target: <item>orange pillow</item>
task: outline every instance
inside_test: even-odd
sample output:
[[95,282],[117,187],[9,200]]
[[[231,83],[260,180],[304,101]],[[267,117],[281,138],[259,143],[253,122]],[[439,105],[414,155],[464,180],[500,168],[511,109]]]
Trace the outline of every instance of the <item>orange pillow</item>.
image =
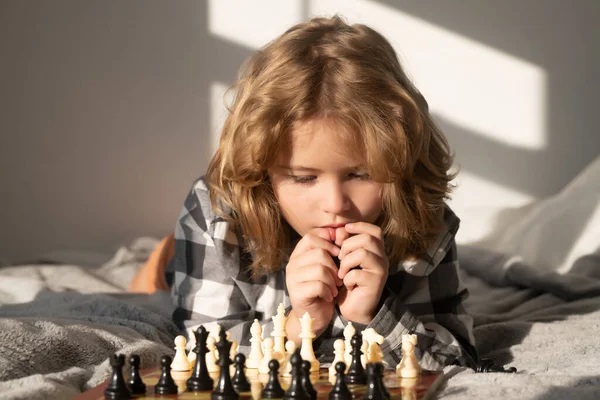
[[174,234],[172,233],[160,242],[153,251],[144,265],[139,269],[128,287],[128,291],[130,292],[151,294],[158,290],[170,290],[165,280],[165,271],[168,264],[174,254]]

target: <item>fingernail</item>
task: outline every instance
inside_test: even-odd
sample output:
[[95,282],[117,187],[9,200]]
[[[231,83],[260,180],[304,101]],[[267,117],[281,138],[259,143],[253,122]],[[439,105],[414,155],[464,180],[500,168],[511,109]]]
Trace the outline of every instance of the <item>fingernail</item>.
[[351,229],[353,228],[353,223],[349,223],[344,226]]

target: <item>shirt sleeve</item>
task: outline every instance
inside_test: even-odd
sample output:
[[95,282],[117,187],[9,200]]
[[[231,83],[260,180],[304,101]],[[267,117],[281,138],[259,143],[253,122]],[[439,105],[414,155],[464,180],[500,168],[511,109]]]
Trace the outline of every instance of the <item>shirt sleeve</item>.
[[212,209],[206,184],[202,178],[196,181],[185,201],[184,206],[176,224],[174,256],[168,266],[166,274],[175,308],[173,319],[180,329],[185,330],[188,339],[193,339],[191,332],[202,325],[209,331],[217,325],[230,332],[233,339],[239,342],[239,351],[247,353],[249,349],[250,329],[254,319],[258,319],[266,332],[272,331],[272,320],[263,320],[263,313],[256,310],[256,301],[260,293],[265,290],[265,283],[262,279],[252,280],[248,269],[249,259],[240,247],[241,236],[232,226],[230,222],[216,215]]
[[465,309],[463,303],[469,293],[460,280],[458,272],[459,265],[454,234],[458,228],[458,218],[456,225],[441,235],[437,248],[433,255],[433,263],[425,263],[421,260],[421,269],[418,264],[412,265],[405,263],[405,268],[389,275],[384,292],[383,304],[375,317],[368,327],[373,328],[385,338],[381,348],[385,356],[384,360],[390,365],[397,365],[402,357],[401,350],[402,334],[413,333],[417,335],[418,341],[415,353],[423,368],[429,370],[439,370],[448,365],[455,364],[475,368],[478,358],[472,331],[473,321]]

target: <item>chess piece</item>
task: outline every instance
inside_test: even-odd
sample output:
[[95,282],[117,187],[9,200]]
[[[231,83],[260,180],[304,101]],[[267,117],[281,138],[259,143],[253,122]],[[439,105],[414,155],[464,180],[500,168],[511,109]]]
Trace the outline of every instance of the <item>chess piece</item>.
[[251,387],[249,381],[248,381],[244,371],[246,358],[244,354],[239,353],[234,356],[235,370],[232,380],[232,383],[234,388],[238,393],[250,391]]
[[345,339],[345,350],[344,359],[347,370],[351,363],[352,357],[351,352],[352,348],[351,344],[351,340],[356,331],[355,327],[353,326],[352,322],[348,322],[347,326],[343,329],[343,335]]
[[292,367],[290,361],[291,356],[296,350],[296,344],[293,340],[288,340],[285,345],[285,347],[287,355],[283,369],[282,374],[282,376],[290,376],[291,374]]
[[368,342],[367,355],[366,359],[368,363],[373,363],[382,362],[383,354],[380,347],[384,340],[384,337],[378,333],[372,328],[366,328],[362,333],[362,337]]
[[210,376],[206,364],[206,355],[208,351],[206,344],[208,336],[208,333],[204,327],[200,326],[196,331],[192,331],[195,337],[195,346],[191,351],[196,355],[195,359],[196,359],[191,377],[187,381],[187,390],[192,391],[212,390],[214,382]]
[[344,362],[340,361],[335,364],[336,376],[336,380],[332,389],[329,394],[329,400],[352,400],[352,394],[349,389],[346,383],[345,378],[345,374],[346,366]]
[[178,388],[171,375],[171,371],[170,366],[172,360],[170,356],[165,355],[161,359],[161,374],[158,382],[155,386],[154,390],[156,394],[161,395],[170,395],[178,393]]
[[308,394],[305,391],[302,385],[302,376],[303,374],[301,366],[302,361],[303,361],[300,355],[300,350],[296,349],[290,358],[290,363],[292,367],[291,376],[291,381],[289,386],[287,390],[284,395],[283,400],[294,400],[298,399],[305,400],[309,400],[310,398]]
[[361,348],[361,353],[362,351],[361,358],[361,363],[363,367],[363,369],[366,369],[367,360],[369,345],[368,341],[363,338]]
[[298,336],[302,339],[301,350],[300,354],[303,360],[308,360],[311,364],[310,372],[318,372],[320,368],[320,362],[316,358],[313,348],[313,341],[316,336],[313,330],[313,325],[314,319],[310,317],[309,313],[305,311],[305,314],[300,318],[301,330],[300,334]]
[[418,378],[400,378],[401,396],[401,400],[417,400],[417,388]]
[[274,398],[281,398],[284,396],[285,392],[281,386],[279,380],[278,374],[279,366],[279,362],[275,359],[269,361],[269,378],[262,392],[260,397],[263,398],[273,399]]
[[229,357],[231,344],[226,338],[226,333],[222,329],[219,333],[220,338],[216,346],[220,356],[218,362],[220,369],[219,379],[211,395],[211,400],[239,400],[239,395],[235,390],[232,383],[229,366],[231,365],[231,361]]
[[187,356],[185,351],[186,345],[186,339],[183,335],[178,335],[174,340],[176,352],[171,365],[171,370],[176,371],[190,371],[190,363]]
[[206,345],[208,350],[205,357],[206,365],[207,369],[209,373],[214,373],[219,372],[219,366],[217,363],[217,358],[216,341],[214,337],[209,335],[206,341]]
[[395,370],[398,377],[405,378],[415,378],[419,376],[421,372],[421,368],[416,358],[414,350],[417,343],[417,336],[414,334],[403,334],[401,346],[402,350],[402,359]]
[[125,358],[123,354],[113,354],[109,359],[110,366],[112,367],[111,379],[107,387],[104,392],[106,400],[118,400],[129,399],[131,395],[123,377],[122,370],[125,362]]
[[367,386],[364,398],[366,400],[389,400],[390,398],[389,392],[386,390],[383,381],[383,364],[379,363],[367,363]]
[[301,383],[303,387],[305,392],[309,395],[310,400],[317,400],[317,392],[314,388],[311,381],[310,376],[311,363],[307,360],[303,360],[301,364],[302,372],[303,372],[302,377]]
[[261,374],[269,374],[269,366],[268,368],[269,363],[274,357],[274,340],[271,338],[267,338],[263,340],[264,352],[263,359],[257,371]]
[[342,339],[337,339],[334,343],[334,359],[332,363],[329,368],[329,375],[333,377],[336,373],[335,367],[338,362],[345,362],[345,360],[344,356],[345,350],[344,345],[345,347],[344,340]]
[[285,308],[282,302],[278,307],[276,316],[272,317],[273,325],[273,330],[271,334],[274,340],[274,350],[273,358],[277,359],[281,365],[285,360],[286,356],[285,349],[285,342],[286,332],[285,330],[288,318],[285,315]]
[[346,383],[351,384],[366,384],[366,377],[364,369],[361,362],[361,355],[362,353],[361,348],[362,342],[360,334],[358,332],[353,335],[351,342],[351,363],[347,373],[345,377]]
[[129,361],[130,365],[130,373],[128,381],[128,384],[132,395],[138,395],[146,393],[146,386],[143,382],[139,371],[140,369],[140,356],[135,354],[130,357]]
[[251,348],[250,352],[246,361],[246,367],[250,369],[258,369],[263,358],[263,355],[261,347],[262,341],[262,327],[257,319],[255,319],[250,329],[251,335]]

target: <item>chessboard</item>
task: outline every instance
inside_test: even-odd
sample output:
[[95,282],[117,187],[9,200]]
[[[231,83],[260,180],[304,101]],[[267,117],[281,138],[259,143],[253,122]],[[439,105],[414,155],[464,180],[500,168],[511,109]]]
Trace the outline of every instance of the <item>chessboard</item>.
[[[398,378],[394,370],[387,370],[384,374],[384,384],[390,394],[391,399],[413,400],[430,398],[435,392],[443,379],[442,372],[423,371],[419,378]],[[140,400],[163,398],[178,399],[194,399],[199,400],[211,398],[211,391],[186,392],[186,382],[192,371],[171,371],[171,375],[178,387],[179,395],[154,395],[154,389],[162,370],[158,368],[140,371],[142,379],[147,386],[147,391],[145,395],[137,396],[132,398]],[[311,381],[318,394],[318,399],[327,399],[335,381],[335,376],[330,376],[326,368],[321,368],[320,372],[311,374]],[[260,399],[261,392],[268,379],[268,375],[259,375],[247,373],[247,377],[251,385],[250,392],[240,392],[240,399]],[[104,400],[104,391],[108,385],[108,381],[77,396],[73,400]],[[366,385],[348,385],[353,395],[353,399],[362,399],[366,389]],[[287,377],[281,377],[280,382],[283,389],[287,390],[291,379]],[[218,381],[219,373],[211,373],[214,383]]]

